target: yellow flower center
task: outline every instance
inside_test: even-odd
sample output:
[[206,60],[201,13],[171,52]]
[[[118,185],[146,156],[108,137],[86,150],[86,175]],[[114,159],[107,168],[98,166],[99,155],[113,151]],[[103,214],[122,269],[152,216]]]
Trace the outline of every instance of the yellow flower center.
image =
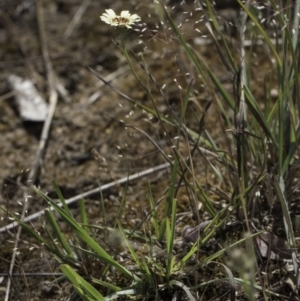
[[129,23],[129,19],[127,18],[122,17],[118,16],[112,19],[113,22],[119,24],[117,25],[127,24]]

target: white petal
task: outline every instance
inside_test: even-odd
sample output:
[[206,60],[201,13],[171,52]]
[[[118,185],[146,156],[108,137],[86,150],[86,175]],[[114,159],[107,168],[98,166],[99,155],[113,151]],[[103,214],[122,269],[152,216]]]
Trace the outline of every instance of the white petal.
[[100,19],[104,22],[108,24],[112,23],[111,22],[111,17],[104,16],[100,16]]
[[128,18],[130,18],[130,14],[129,11],[122,11],[121,13],[121,17],[126,18],[130,19]]
[[116,16],[115,12],[111,9],[107,9],[105,10],[108,16],[112,17],[116,17]]
[[131,23],[132,22],[137,22],[141,21],[140,15],[139,17],[137,14],[134,14],[130,16]]
[[111,17],[112,19],[112,17],[105,13],[101,16],[100,15],[100,19],[102,17],[110,19]]

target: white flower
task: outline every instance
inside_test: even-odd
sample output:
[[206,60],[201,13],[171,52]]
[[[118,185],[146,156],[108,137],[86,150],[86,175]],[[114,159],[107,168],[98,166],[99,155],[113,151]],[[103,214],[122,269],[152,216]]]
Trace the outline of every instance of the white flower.
[[136,22],[142,21],[141,20],[141,18],[136,14],[131,15],[129,12],[130,11],[122,11],[120,16],[116,15],[114,11],[111,9],[105,9],[106,13],[103,13],[100,17],[101,20],[108,24],[112,26],[124,26],[127,28],[131,28],[131,24],[132,25]]

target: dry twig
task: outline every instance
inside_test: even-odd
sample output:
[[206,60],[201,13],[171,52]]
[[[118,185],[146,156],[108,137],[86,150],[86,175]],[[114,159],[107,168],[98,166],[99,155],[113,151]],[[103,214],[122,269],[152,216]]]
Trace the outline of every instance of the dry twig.
[[[105,81],[109,82],[113,82],[114,80],[122,75],[124,75],[128,70],[129,72],[129,67],[127,66],[123,67],[122,67],[111,73],[104,78]],[[105,83],[101,81],[99,81],[94,88],[98,90],[94,92],[88,99],[88,104],[91,104],[95,102],[98,98],[102,96],[103,92],[99,91],[100,88],[106,85],[105,84]]]
[[72,19],[63,35],[63,39],[66,41],[70,36],[79,22],[83,15],[86,9],[87,9],[91,2],[91,0],[85,0],[76,12]]
[[[105,184],[101,186],[85,192],[66,200],[66,204],[68,205],[73,203],[79,200],[84,198],[95,194],[108,189],[117,185],[123,184],[129,181],[132,181],[143,177],[162,170],[166,169],[171,166],[170,165],[169,163],[165,163],[155,167],[127,176],[115,181]],[[22,222],[28,222],[36,219],[40,217],[45,213],[44,209],[24,218]],[[0,233],[10,230],[18,226],[18,222],[14,222],[10,224],[1,228],[0,229]],[[59,203],[58,206],[62,207],[62,203]]]
[[[49,99],[50,106],[48,115],[46,120],[44,124],[38,148],[36,154],[35,159],[31,167],[28,179],[29,182],[34,183],[37,178],[40,165],[45,153],[48,137],[53,116],[55,111],[57,100],[57,94],[54,75],[53,73],[52,66],[49,56],[46,40],[46,34],[44,26],[43,14],[42,5],[41,1],[36,1],[36,5],[37,19],[39,30],[41,45],[42,54],[47,72],[47,78],[50,96]],[[16,235],[14,247],[9,270],[9,274],[12,275],[14,267],[17,249],[22,229],[23,228],[19,227]],[[8,278],[8,280],[5,297],[5,301],[9,300],[10,291],[11,283],[11,278]],[[24,220],[29,204],[29,202],[27,201],[24,204],[21,216],[21,220]],[[28,192],[26,191],[24,196],[25,200],[29,200],[28,199]]]

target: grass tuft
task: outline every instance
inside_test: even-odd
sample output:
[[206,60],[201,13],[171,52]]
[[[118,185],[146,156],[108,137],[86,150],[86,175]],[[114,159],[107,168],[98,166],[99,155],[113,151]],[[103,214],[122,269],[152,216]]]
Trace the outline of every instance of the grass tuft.
[[[100,226],[89,223],[87,210],[84,200],[80,201],[80,221],[76,220],[56,183],[52,184],[62,206],[35,186],[32,190],[47,203],[44,235],[42,235],[11,214],[17,222],[52,254],[61,265],[61,270],[83,300],[109,300],[126,297],[138,300],[277,300],[297,296],[300,289],[297,242],[295,235],[295,214],[291,213],[292,200],[299,201],[299,175],[295,172],[299,166],[300,116],[299,63],[299,28],[300,2],[267,0],[260,7],[256,1],[250,2],[237,1],[239,5],[235,26],[237,30],[236,35],[228,36],[218,9],[208,0],[202,6],[196,1],[189,16],[200,14],[195,32],[205,31],[211,44],[202,48],[197,46],[193,39],[188,39],[181,20],[184,13],[174,14],[172,9],[156,1],[154,13],[159,14],[160,22],[155,31],[163,31],[169,44],[177,49],[176,58],[182,69],[189,69],[194,77],[185,81],[177,80],[179,72],[173,76],[179,101],[173,107],[161,87],[166,86],[155,78],[149,54],[138,55],[129,49],[124,31],[118,37],[121,42],[116,44],[129,67],[136,82],[136,89],[141,89],[145,96],[145,101],[136,100],[120,91],[94,71],[90,69],[101,81],[136,109],[156,120],[159,134],[147,133],[138,126],[118,120],[121,126],[133,129],[147,139],[163,161],[170,163],[171,171],[164,187],[166,191],[160,199],[154,194],[152,184],[147,181],[148,208],[137,228],[131,228],[122,224],[122,216],[127,204],[128,181],[124,190],[114,225],[110,228],[105,224]],[[277,266],[277,272],[272,273],[268,268],[272,261],[287,262],[280,254],[278,245],[281,240],[292,264],[288,270]],[[262,59],[268,61],[270,72],[264,70],[263,84],[258,80],[257,53],[261,53]],[[61,230],[59,218],[71,229],[72,238],[68,240]],[[209,52],[214,51],[218,66],[208,63]],[[271,240],[262,242],[258,238],[262,233]],[[188,200],[188,208],[182,209],[184,197]],[[186,229],[187,221],[181,222],[186,216],[192,224]],[[106,209],[102,198],[101,202],[104,218]],[[191,6],[184,3],[177,10]],[[275,97],[270,97],[274,88],[277,92]],[[199,95],[200,86],[204,102]],[[252,42],[250,50],[246,41]],[[262,17],[263,12],[272,14]],[[157,137],[163,137],[163,144]],[[266,24],[274,24],[269,29]]]

